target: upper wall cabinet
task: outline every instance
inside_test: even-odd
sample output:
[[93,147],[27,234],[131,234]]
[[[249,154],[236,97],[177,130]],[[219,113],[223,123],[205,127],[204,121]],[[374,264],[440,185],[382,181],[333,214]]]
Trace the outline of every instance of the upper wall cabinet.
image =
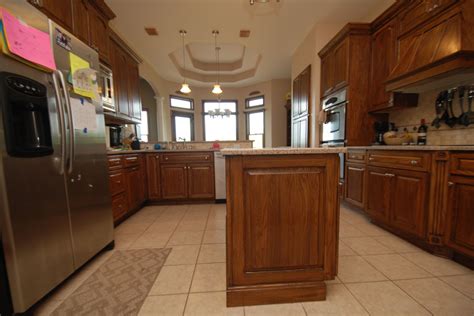
[[453,84],[456,80],[463,81],[466,77],[466,70],[472,70],[474,66],[474,11],[474,2],[469,0],[459,1],[441,0],[439,1],[414,1],[400,14],[400,22],[401,34],[398,39],[398,62],[392,71],[387,81],[387,89],[393,91],[421,91],[425,86],[432,87],[443,78]]
[[28,0],[42,11],[49,17],[64,27],[71,32],[82,41],[98,52],[102,62],[109,63],[109,45],[108,34],[109,30],[108,25],[109,20],[113,19],[115,15],[112,10],[108,7],[104,0]]
[[348,82],[349,70],[349,38],[347,38],[325,53],[321,57],[321,72],[325,74],[321,78],[321,91],[323,97],[328,95],[342,87],[346,86]]
[[32,4],[38,8],[48,16],[62,26],[69,30],[72,30],[73,22],[72,3],[68,0],[27,0]]

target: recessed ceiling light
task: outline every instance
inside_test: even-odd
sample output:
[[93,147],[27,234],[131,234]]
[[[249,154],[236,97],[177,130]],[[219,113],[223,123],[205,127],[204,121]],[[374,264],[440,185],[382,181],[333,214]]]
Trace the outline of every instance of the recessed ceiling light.
[[240,37],[243,38],[248,38],[250,35],[250,30],[240,30]]
[[146,33],[150,36],[158,36],[159,34],[156,28],[152,27],[145,27],[145,29]]

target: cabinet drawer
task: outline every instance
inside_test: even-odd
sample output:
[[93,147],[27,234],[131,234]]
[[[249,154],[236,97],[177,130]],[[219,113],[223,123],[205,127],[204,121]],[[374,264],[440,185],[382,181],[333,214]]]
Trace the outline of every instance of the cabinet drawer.
[[212,162],[213,160],[214,154],[211,152],[202,152],[192,153],[186,152],[188,153],[166,153],[161,155],[161,162],[164,163],[183,163],[190,162]]
[[127,212],[128,207],[127,205],[127,201],[125,193],[122,193],[112,198],[112,209],[113,217],[114,221],[123,217]]
[[112,196],[113,196],[124,191],[125,189],[125,181],[124,174],[121,172],[117,172],[115,173],[111,173],[109,176],[110,191]]
[[450,173],[453,174],[466,175],[470,176],[474,176],[474,153],[455,153],[451,155],[450,166]]
[[430,159],[431,155],[428,153],[417,152],[395,151],[368,151],[368,163],[369,165],[412,170],[424,171],[428,171],[430,168]]
[[108,165],[110,170],[117,169],[119,169],[123,167],[123,161],[122,156],[109,156],[108,159]]
[[362,163],[365,162],[366,156],[366,150],[348,150],[348,152],[346,158],[347,161],[350,161]]
[[127,155],[125,156],[124,157],[124,166],[127,167],[131,167],[136,166],[140,164],[140,156],[138,155]]

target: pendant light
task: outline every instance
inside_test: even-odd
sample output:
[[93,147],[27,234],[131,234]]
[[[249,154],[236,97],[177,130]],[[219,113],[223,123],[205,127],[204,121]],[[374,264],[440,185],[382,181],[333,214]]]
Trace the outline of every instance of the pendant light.
[[186,30],[180,30],[179,32],[182,38],[182,44],[183,64],[183,82],[179,91],[184,94],[188,94],[192,91],[191,90],[187,82],[186,81],[186,68],[185,49],[185,41],[184,39],[187,34]]
[[223,92],[220,85],[219,80],[220,61],[219,60],[220,47],[217,47],[217,36],[219,35],[219,31],[217,30],[213,30],[212,33],[215,39],[215,50],[216,54],[217,74],[217,80],[213,87],[212,92],[214,94],[219,95],[223,93]]

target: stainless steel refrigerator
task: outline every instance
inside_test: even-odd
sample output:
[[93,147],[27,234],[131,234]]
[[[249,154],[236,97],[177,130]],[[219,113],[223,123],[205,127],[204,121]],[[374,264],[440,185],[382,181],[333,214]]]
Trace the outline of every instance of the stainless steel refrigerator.
[[[101,102],[88,100],[95,106],[95,129],[85,130],[74,125],[75,119],[72,105],[83,97],[74,93],[70,81],[71,66],[69,56],[70,51],[90,64],[91,69],[99,71],[98,54],[58,25],[53,22],[24,0],[0,0],[0,5],[29,25],[49,33],[58,70],[51,74],[33,68],[0,53],[0,222],[2,253],[11,300],[15,312],[24,312],[95,255],[107,246],[113,246],[113,223],[107,173],[104,116]],[[66,45],[57,40],[59,35],[68,39]]]

